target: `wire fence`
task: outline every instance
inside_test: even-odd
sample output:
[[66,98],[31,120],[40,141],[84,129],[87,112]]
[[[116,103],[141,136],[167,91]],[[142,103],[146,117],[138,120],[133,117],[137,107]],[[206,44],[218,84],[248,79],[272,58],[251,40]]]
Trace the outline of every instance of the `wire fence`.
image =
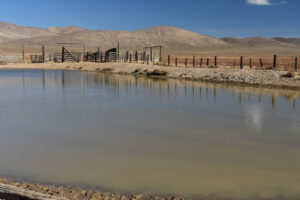
[[23,56],[15,55],[0,55],[0,65],[3,65],[11,63],[22,63],[23,61]]
[[217,68],[240,69],[246,68],[255,69],[270,69],[286,71],[298,71],[299,65],[297,56],[279,56],[276,55],[272,56],[252,56],[254,57],[248,56],[242,56],[238,57],[238,56],[234,57],[222,56],[218,57],[218,56],[186,56],[187,57],[179,56],[165,56],[161,57],[159,61],[149,61],[147,62],[156,65],[175,67],[202,67]]

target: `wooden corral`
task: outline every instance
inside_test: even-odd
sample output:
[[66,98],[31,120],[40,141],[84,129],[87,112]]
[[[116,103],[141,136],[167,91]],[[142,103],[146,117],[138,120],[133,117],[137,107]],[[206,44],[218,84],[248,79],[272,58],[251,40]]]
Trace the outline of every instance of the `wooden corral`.
[[[45,61],[45,47],[43,44],[42,48],[42,52],[41,53],[43,54],[39,55],[30,55],[31,61],[31,63],[44,63]],[[24,46],[22,46],[22,55],[24,59]]]
[[44,61],[44,60],[42,55],[30,55],[31,61],[31,63],[43,63]]
[[49,55],[49,60],[53,60],[55,62],[68,62],[66,61],[73,62],[80,62],[81,54],[82,53],[76,52],[72,52],[67,50],[67,48],[63,47],[62,46],[62,51],[58,53],[57,52]]
[[84,56],[84,61],[89,62],[116,62],[118,59],[117,52],[117,48],[111,48],[104,53],[99,50],[101,49],[98,49],[98,51],[91,53],[93,52],[86,52]]

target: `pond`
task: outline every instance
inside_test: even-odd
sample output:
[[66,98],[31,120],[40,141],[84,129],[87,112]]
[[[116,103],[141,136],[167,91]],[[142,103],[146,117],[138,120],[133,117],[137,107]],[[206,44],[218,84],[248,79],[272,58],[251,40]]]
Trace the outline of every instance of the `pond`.
[[163,79],[102,73],[50,70],[0,70],[0,175],[18,177],[46,183],[77,185],[96,187],[109,191],[168,195],[169,194],[198,198],[202,197],[244,199],[285,197],[287,198],[300,197],[300,105],[297,105],[300,95],[299,91],[280,90],[205,83],[171,79]]

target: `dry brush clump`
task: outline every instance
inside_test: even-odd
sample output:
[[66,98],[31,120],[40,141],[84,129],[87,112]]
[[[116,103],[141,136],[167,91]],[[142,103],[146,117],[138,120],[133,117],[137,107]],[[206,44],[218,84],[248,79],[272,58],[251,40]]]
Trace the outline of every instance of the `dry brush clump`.
[[281,77],[286,78],[291,78],[299,80],[300,78],[300,73],[296,72],[287,72],[283,74],[281,74]]
[[168,75],[168,72],[165,70],[159,69],[155,69],[152,71],[148,71],[147,74],[149,76],[164,76]]

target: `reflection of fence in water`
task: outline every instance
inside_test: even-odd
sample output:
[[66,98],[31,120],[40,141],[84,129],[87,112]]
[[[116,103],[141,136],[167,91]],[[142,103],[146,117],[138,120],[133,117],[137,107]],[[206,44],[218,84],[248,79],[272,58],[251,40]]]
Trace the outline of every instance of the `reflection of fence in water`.
[[296,91],[285,90],[283,89],[261,88],[250,87],[246,86],[226,85],[219,83],[207,83],[182,80],[173,80],[159,79],[140,76],[141,77],[137,77],[122,75],[84,72],[84,87],[97,87],[102,88],[102,85],[113,87],[117,90],[119,95],[122,90],[127,94],[134,95],[138,95],[141,88],[142,89],[149,89],[151,92],[151,96],[155,98],[155,96],[161,99],[166,98],[170,98],[174,99],[183,97],[202,98],[202,97],[211,98],[215,101],[225,93],[222,92],[226,91],[232,93],[234,99],[241,103],[247,103],[252,104],[256,102],[260,104],[262,100],[270,102],[272,108],[276,108],[276,102],[284,99],[291,103],[292,107],[296,109],[296,103],[300,98],[300,93]]

